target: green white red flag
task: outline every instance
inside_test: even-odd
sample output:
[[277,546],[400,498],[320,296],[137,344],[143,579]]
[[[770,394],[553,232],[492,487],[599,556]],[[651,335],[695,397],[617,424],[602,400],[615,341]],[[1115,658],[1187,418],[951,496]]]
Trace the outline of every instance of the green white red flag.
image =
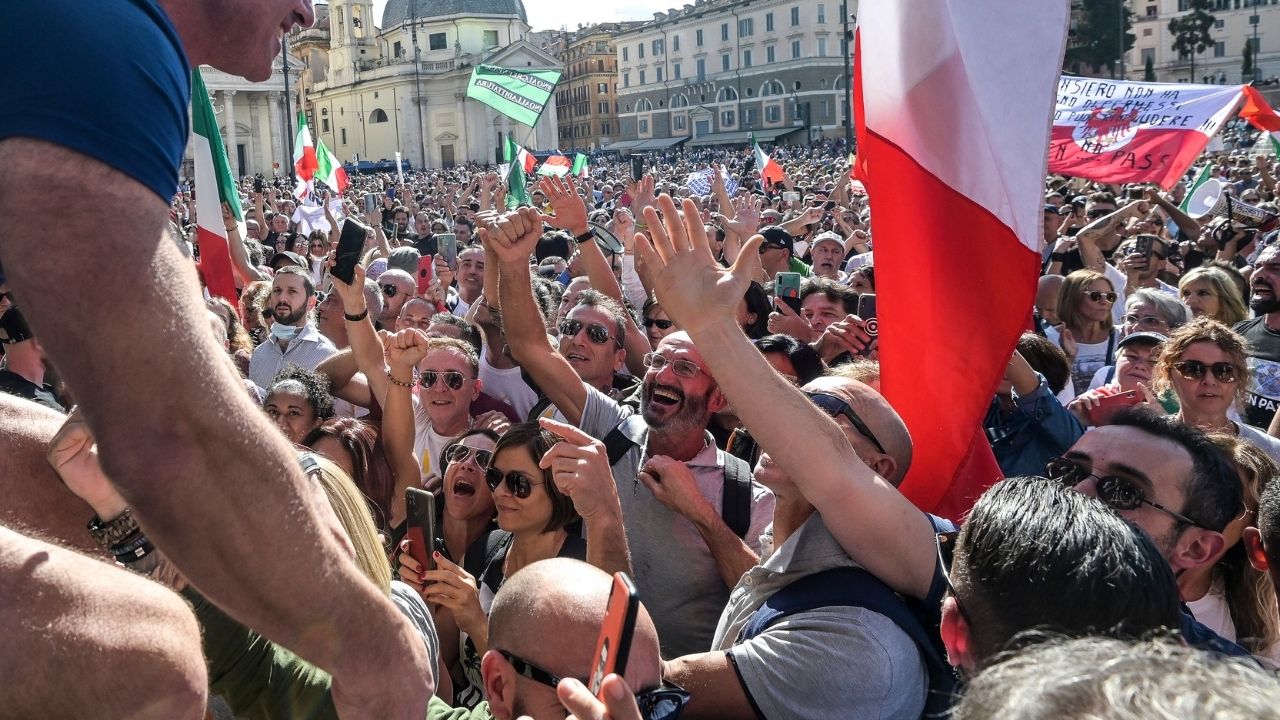
[[585,154],[579,153],[575,153],[572,167],[570,173],[575,176],[584,178],[589,174],[588,158]]
[[507,185],[506,203],[509,208],[521,205],[530,205],[530,199],[527,187],[527,176],[533,169],[536,163],[535,158],[526,150],[520,146],[508,135],[505,140],[504,153],[505,164],[509,165],[506,175]]
[[764,152],[757,142],[752,134],[751,139],[756,166],[765,187],[785,181],[785,175],[780,165]]
[[1280,156],[1280,116],[1266,101],[1258,90],[1251,85],[1244,88],[1244,94],[1245,102],[1239,114],[1243,118],[1265,133],[1270,142],[1273,152]]
[[197,221],[197,243],[200,258],[198,269],[210,294],[228,300],[234,306],[238,303],[222,206],[226,204],[230,209],[231,219],[240,224],[244,220],[239,197],[208,93],[198,67],[192,70],[192,147],[194,159]]
[[569,174],[571,170],[571,162],[566,156],[560,155],[552,155],[538,168],[537,173],[539,175],[561,177]]
[[324,144],[322,140],[313,141],[304,113],[299,113],[298,117],[299,129],[295,140],[294,153],[295,171],[299,183],[294,192],[295,197],[306,200],[314,189],[314,182],[318,180],[338,194],[344,193],[348,185],[348,179],[345,171],[336,157]]

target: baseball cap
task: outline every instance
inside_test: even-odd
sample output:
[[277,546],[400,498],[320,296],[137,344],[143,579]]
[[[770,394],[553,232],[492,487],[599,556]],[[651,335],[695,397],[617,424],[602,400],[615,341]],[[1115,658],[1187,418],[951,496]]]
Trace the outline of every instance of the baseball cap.
[[1158,333],[1157,332],[1140,332],[1130,333],[1118,342],[1117,348],[1123,348],[1128,345],[1137,343],[1141,343],[1151,345],[1160,345],[1168,339],[1165,335]]
[[764,242],[761,246],[762,251],[771,247],[786,249],[790,251],[794,254],[794,238],[781,227],[776,225],[771,225],[760,229],[759,232],[764,238]]
[[831,241],[837,243],[843,248],[843,238],[836,233],[827,231],[817,235],[812,241],[811,248],[816,248],[819,243],[826,241]]
[[292,264],[304,269],[308,269],[308,265],[305,259],[301,256],[291,251],[276,252],[271,258],[268,266],[277,270],[280,266]]

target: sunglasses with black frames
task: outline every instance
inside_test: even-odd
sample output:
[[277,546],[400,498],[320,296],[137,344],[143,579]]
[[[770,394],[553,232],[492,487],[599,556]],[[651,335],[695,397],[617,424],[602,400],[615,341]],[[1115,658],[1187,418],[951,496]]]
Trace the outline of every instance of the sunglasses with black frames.
[[1050,459],[1046,466],[1046,476],[1065,485],[1074,487],[1084,480],[1091,477],[1096,480],[1096,495],[1103,504],[1114,510],[1136,510],[1142,505],[1148,505],[1168,515],[1180,523],[1203,529],[1208,529],[1201,523],[1168,508],[1148,498],[1134,481],[1114,475],[1097,475],[1092,468],[1077,461],[1062,457]]
[[888,454],[883,445],[866,424],[856,413],[849,404],[842,399],[834,395],[820,392],[807,392],[805,393],[816,406],[833,417],[841,415],[848,419],[858,433],[869,439],[880,453]]
[[504,473],[496,468],[490,467],[485,470],[485,480],[491,492],[496,492],[497,488],[505,481],[509,491],[518,499],[526,499],[531,495],[534,486],[544,484],[544,481],[532,481],[525,475],[517,471],[511,471]]
[[1173,364],[1172,367],[1183,377],[1189,380],[1196,381],[1202,380],[1207,372],[1211,372],[1215,379],[1220,383],[1231,384],[1237,382],[1239,375],[1237,368],[1233,363],[1222,361],[1224,362],[1205,363],[1198,360],[1185,360]]
[[[681,688],[673,685],[666,685],[635,694],[642,720],[677,720],[691,696]],[[498,650],[518,674],[533,681],[556,689],[563,678],[553,674],[516,655],[505,650]]]

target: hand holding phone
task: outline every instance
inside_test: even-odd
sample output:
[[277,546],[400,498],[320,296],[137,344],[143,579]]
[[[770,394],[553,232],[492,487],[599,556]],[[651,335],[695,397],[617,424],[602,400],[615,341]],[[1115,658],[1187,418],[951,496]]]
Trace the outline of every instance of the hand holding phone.
[[370,228],[349,217],[343,225],[335,257],[335,263],[330,272],[332,276],[349,285],[353,282],[355,267],[358,263]]
[[435,566],[433,553],[435,546],[435,496],[422,489],[411,487],[406,489],[407,530],[406,537],[410,540],[409,553],[424,571],[434,570]]
[[458,247],[455,233],[439,233],[435,235],[437,242],[437,249],[440,255],[451,268],[456,267]]
[[638,182],[642,180],[644,175],[644,160],[643,156],[637,155],[631,155],[631,178],[633,182]]
[[589,689],[592,694],[603,700],[601,692],[604,679],[611,674],[624,675],[639,607],[639,596],[634,584],[624,572],[618,572],[613,574],[613,583],[600,633],[593,658],[595,664],[590,677]]
[[875,293],[865,293],[859,296],[857,307],[857,314],[864,324],[864,331],[869,335],[873,337],[878,337],[877,299]]
[[427,297],[429,293],[434,274],[434,255],[425,255],[420,257],[418,264],[416,277],[417,285],[417,295],[420,297]]
[[1090,424],[1097,426],[1109,424],[1111,420],[1119,410],[1141,404],[1143,399],[1139,390],[1133,390],[1099,398],[1089,413]]
[[775,277],[774,293],[776,298],[785,304],[797,314],[801,314],[800,287],[802,279],[798,273],[788,272],[781,272]]

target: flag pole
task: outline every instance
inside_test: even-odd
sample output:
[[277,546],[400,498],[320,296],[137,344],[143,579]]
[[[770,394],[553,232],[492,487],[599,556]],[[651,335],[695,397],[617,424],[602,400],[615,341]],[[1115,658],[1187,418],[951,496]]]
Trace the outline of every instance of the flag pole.
[[290,185],[297,184],[293,164],[293,151],[292,144],[293,140],[292,121],[291,113],[293,104],[290,89],[288,57],[288,33],[283,33],[281,54],[285,88],[284,100],[285,104],[285,145],[286,154],[283,165],[288,168]]

